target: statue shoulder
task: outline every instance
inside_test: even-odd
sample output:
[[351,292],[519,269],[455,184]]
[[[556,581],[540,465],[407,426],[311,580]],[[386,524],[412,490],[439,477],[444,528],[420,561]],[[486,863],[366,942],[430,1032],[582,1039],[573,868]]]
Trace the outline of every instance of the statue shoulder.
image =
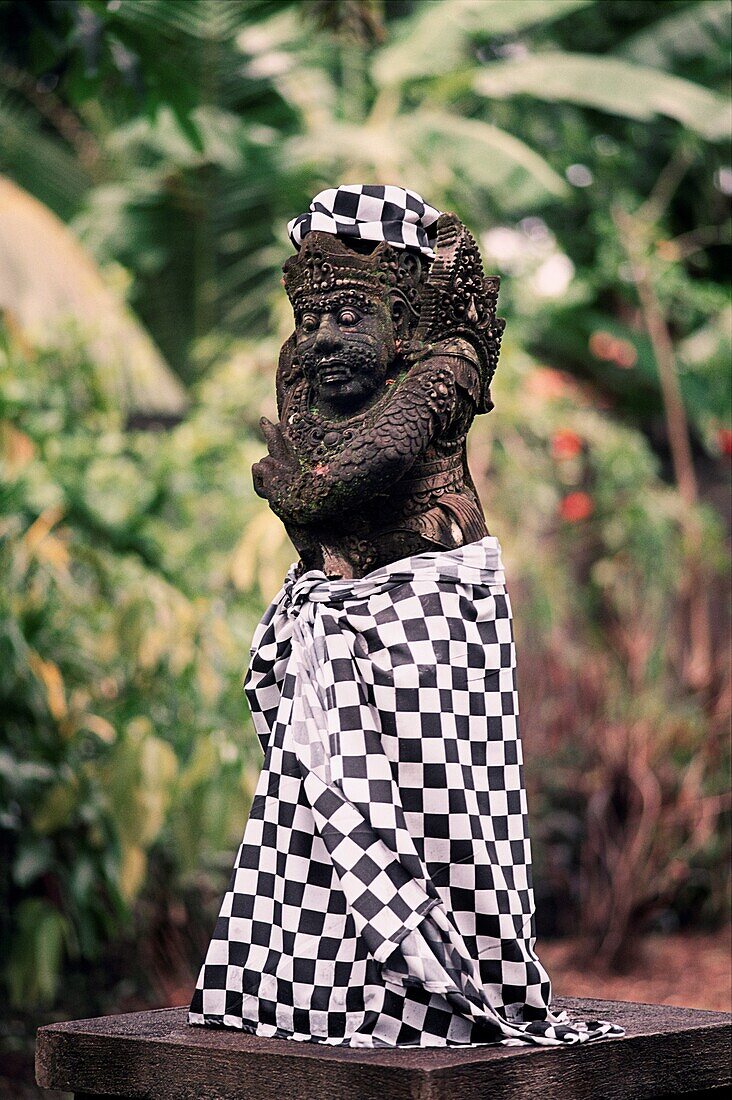
[[447,360],[447,365],[454,379],[458,393],[467,394],[477,408],[480,402],[482,385],[481,362],[479,354],[471,342],[461,336],[453,336],[434,343],[434,356],[442,361]]

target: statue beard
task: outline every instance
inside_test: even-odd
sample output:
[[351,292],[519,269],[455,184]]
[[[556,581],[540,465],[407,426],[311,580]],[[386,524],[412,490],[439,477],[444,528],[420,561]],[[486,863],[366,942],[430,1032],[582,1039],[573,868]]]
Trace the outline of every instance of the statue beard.
[[[343,399],[352,402],[363,402],[380,388],[386,376],[389,363],[389,358],[383,348],[369,341],[348,340],[340,350],[327,354],[311,349],[301,349],[297,354],[303,373],[317,395],[321,390],[319,379],[319,368],[323,361],[334,360],[342,360],[350,372],[350,382],[360,382],[360,392]],[[338,397],[334,394],[328,394],[329,400],[336,401]]]

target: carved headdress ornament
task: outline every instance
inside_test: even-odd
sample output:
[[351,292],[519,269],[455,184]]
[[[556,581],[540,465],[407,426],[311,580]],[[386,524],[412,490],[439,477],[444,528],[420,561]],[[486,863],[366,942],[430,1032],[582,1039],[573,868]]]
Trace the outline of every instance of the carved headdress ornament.
[[435,256],[431,245],[439,212],[414,192],[397,186],[344,185],[322,191],[313,199],[308,212],[292,220],[288,225],[289,236],[299,253],[284,264],[285,286],[296,313],[303,311],[323,295],[340,292],[338,296],[368,312],[376,301],[387,296],[403,319],[401,327],[405,335],[418,321],[419,288],[430,259]]
[[420,320],[413,339],[427,343],[458,336],[470,343],[476,352],[480,366],[481,390],[477,412],[489,412],[493,407],[490,392],[490,385],[497,366],[505,320],[495,316],[500,280],[497,276],[485,276],[477,243],[472,235],[456,215],[447,213],[441,215],[437,223],[436,257],[421,293]]
[[287,260],[283,268],[285,287],[296,315],[301,314],[311,305],[317,305],[323,296],[339,292],[339,297],[366,312],[373,310],[375,302],[387,298],[401,300],[412,319],[412,328],[419,315],[419,288],[423,272],[423,262],[420,256],[413,253],[399,252],[386,242],[378,244],[372,253],[364,255],[356,252],[342,241],[328,233],[315,231],[308,234],[298,254]]

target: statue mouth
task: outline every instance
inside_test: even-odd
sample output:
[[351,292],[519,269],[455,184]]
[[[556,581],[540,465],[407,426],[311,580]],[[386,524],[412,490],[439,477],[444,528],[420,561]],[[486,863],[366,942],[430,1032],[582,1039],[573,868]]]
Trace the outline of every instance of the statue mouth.
[[337,385],[351,380],[352,374],[351,370],[343,360],[337,359],[328,359],[330,360],[321,361],[318,366],[318,376],[321,384],[330,385]]

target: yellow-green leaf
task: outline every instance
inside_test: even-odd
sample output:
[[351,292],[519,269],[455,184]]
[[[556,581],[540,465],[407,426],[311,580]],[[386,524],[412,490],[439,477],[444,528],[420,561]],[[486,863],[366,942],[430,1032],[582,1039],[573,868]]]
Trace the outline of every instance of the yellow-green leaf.
[[614,57],[550,51],[530,56],[491,63],[483,67],[475,77],[474,88],[479,94],[493,98],[506,98],[520,94],[551,102],[569,102],[648,122],[658,115],[672,118],[711,140],[721,140],[728,136],[731,116],[730,105],[726,98],[704,87],[676,76]]

